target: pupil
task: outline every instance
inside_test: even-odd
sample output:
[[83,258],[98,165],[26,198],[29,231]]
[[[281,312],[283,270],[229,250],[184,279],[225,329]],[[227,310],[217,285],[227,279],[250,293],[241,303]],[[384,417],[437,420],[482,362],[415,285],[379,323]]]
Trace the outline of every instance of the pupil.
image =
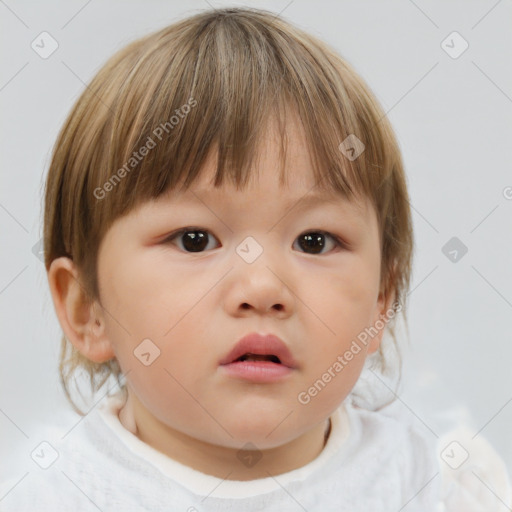
[[189,231],[184,234],[183,246],[189,251],[192,252],[199,252],[203,250],[207,246],[208,242],[208,236],[206,233],[199,231]]
[[306,234],[301,237],[301,247],[304,249],[309,248],[307,249],[312,249],[312,253],[320,253],[324,245],[323,236],[325,235],[319,234]]
[[[200,252],[204,250],[208,244],[209,239],[207,233],[202,231],[188,231],[183,234],[183,244],[186,250],[190,252]],[[324,239],[324,235],[320,233],[306,234],[301,237],[299,243],[302,249],[307,250],[314,254],[321,253],[325,245]]]

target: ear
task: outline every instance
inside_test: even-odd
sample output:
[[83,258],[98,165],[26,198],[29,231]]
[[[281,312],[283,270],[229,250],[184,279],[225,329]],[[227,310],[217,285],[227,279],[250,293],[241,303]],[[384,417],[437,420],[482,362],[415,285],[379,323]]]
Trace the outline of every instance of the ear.
[[61,326],[67,338],[80,353],[91,361],[99,363],[112,359],[115,355],[110,342],[105,333],[105,324],[102,306],[96,301],[91,301],[81,283],[79,279],[79,272],[71,259],[66,257],[60,257],[53,260],[48,271],[48,281],[55,309]]
[[386,291],[381,289],[377,302],[373,322],[371,327],[377,330],[377,332],[371,339],[368,345],[368,349],[367,354],[372,354],[377,351],[381,343],[386,327],[387,322],[390,320],[390,312],[395,296],[394,290]]

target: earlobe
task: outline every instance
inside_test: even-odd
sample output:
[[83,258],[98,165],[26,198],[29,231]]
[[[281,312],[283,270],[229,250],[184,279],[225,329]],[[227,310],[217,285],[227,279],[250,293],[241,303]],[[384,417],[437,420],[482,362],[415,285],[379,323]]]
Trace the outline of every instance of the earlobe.
[[377,302],[376,315],[372,327],[378,331],[372,338],[369,344],[367,353],[368,355],[372,354],[378,350],[382,340],[389,318],[389,310],[394,299],[394,292],[388,293],[381,291]]
[[370,355],[376,352],[379,348],[382,340],[383,333],[384,332],[380,331],[374,336],[373,336],[368,345],[368,347],[367,354]]
[[97,301],[91,300],[80,281],[78,271],[72,260],[66,257],[61,257],[53,260],[48,271],[48,281],[56,313],[60,324],[67,338],[80,353],[91,361],[99,363],[107,361],[115,357],[114,351],[105,331],[105,323],[101,307]]

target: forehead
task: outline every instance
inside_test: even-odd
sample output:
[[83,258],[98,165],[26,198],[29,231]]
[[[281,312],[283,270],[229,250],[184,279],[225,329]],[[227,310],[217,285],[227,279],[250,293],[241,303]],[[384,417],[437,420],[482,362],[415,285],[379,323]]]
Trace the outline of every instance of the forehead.
[[236,190],[232,187],[223,186],[217,187],[192,187],[184,193],[176,193],[162,200],[162,203],[169,204],[183,205],[201,203],[214,204],[227,208],[231,206],[240,206],[240,203],[246,203],[248,199],[266,209],[277,204],[282,209],[287,211],[295,208],[302,209],[324,206],[336,207],[345,211],[351,211],[354,215],[365,216],[370,202],[361,200],[351,200],[334,191],[315,188],[308,190],[295,190],[291,188],[281,187],[268,194],[266,190],[262,187],[255,193],[257,186],[240,190]]
[[[314,176],[312,158],[302,125],[293,114],[289,114],[286,126],[286,139],[285,148],[281,146],[280,134],[274,119],[269,121],[267,128],[261,138],[250,169],[248,182],[243,187],[236,187],[225,172],[222,185],[213,186],[217,169],[217,152],[214,148],[206,159],[198,175],[188,188],[181,192],[179,188],[170,190],[159,197],[159,201],[183,204],[189,202],[193,203],[203,199],[217,204],[221,203],[227,205],[252,198],[258,198],[258,203],[262,202],[266,205],[279,203],[286,210],[296,206],[301,207],[321,205],[332,205],[344,208],[364,216],[368,209],[368,201],[359,194],[350,199],[327,185],[328,179],[323,179],[320,183]],[[283,171],[284,183],[279,182]]]
[[175,192],[171,195],[159,198],[157,203],[147,204],[143,215],[154,215],[154,218],[171,218],[175,215],[184,215],[210,212],[217,218],[233,227],[249,222],[260,223],[272,228],[285,222],[298,218],[306,218],[311,214],[312,218],[338,222],[355,235],[378,236],[377,219],[369,201],[353,201],[330,189],[294,187],[277,187],[267,189],[257,183],[237,191],[233,186],[225,184],[217,187],[194,184],[184,192]]

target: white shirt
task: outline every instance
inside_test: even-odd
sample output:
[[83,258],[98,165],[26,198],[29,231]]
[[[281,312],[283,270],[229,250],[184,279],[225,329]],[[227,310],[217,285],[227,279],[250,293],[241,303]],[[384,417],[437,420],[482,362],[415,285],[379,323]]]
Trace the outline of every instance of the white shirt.
[[[424,427],[407,417],[398,401],[376,412],[358,408],[348,399],[331,415],[331,431],[323,451],[307,465],[287,473],[251,481],[224,480],[195,470],[176,461],[141,441],[120,423],[118,413],[123,404],[121,396],[115,395],[104,400],[68,433],[56,428],[46,429],[47,445],[42,445],[33,455],[24,478],[17,476],[2,484],[0,511],[21,511],[180,511],[185,512],[218,511],[270,511],[375,512],[499,512],[512,504],[510,480],[504,464],[487,442],[479,436],[473,440],[469,431],[464,429],[449,432],[439,440]],[[39,467],[54,462],[46,469]],[[466,461],[464,451],[470,452]]]

